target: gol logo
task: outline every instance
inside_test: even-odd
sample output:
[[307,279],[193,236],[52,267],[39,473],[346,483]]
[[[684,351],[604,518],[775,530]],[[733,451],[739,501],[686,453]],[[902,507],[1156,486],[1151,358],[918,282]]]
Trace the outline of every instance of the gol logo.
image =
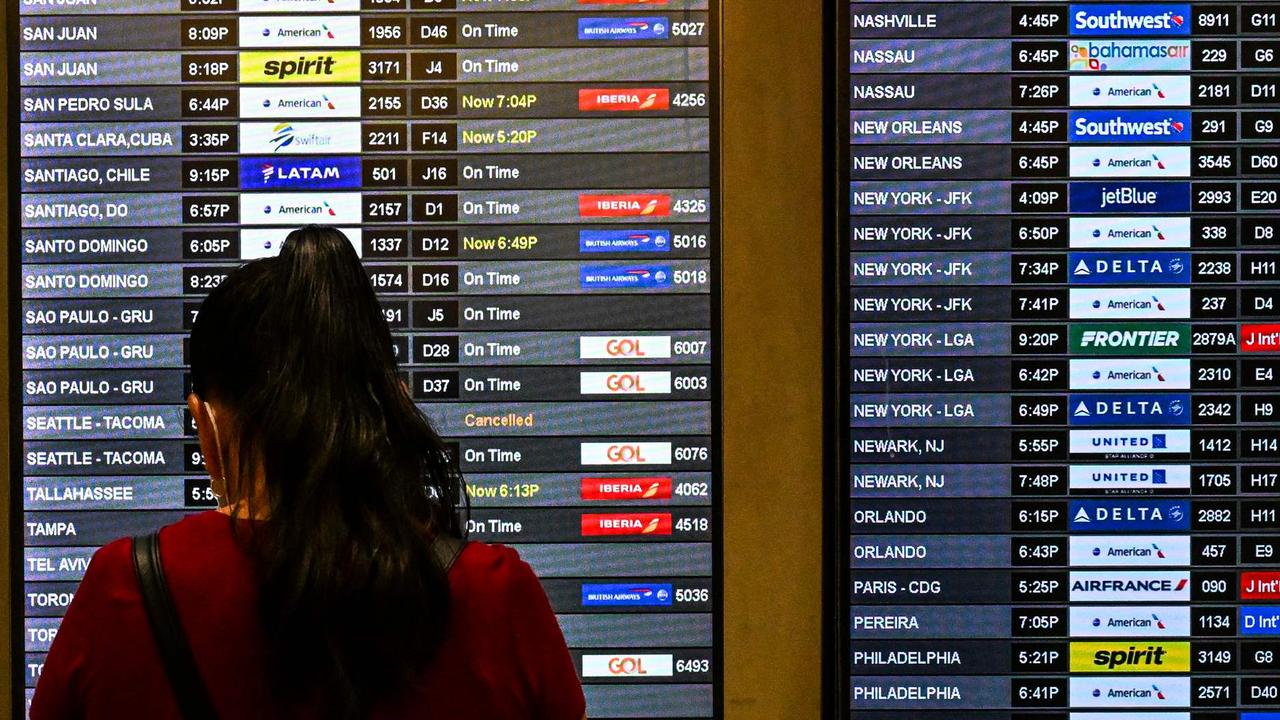
[[646,391],[641,379],[638,375],[629,373],[615,373],[609,375],[606,379],[606,386],[610,391],[625,393],[629,392],[642,393]]
[[608,355],[614,357],[646,357],[647,355],[640,341],[634,338],[611,338],[606,343],[605,348]]
[[644,667],[643,658],[629,657],[614,657],[609,660],[608,667],[610,672],[615,675],[625,675],[629,676],[638,675],[646,675],[648,674]]
[[640,446],[636,445],[610,445],[606,452],[606,456],[610,461],[620,463],[643,463],[647,461]]

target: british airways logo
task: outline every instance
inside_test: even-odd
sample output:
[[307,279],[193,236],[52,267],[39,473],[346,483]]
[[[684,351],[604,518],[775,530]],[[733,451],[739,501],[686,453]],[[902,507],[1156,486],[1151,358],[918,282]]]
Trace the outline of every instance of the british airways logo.
[[578,19],[578,40],[664,40],[669,38],[670,21],[664,17],[646,17],[620,18],[591,17]]

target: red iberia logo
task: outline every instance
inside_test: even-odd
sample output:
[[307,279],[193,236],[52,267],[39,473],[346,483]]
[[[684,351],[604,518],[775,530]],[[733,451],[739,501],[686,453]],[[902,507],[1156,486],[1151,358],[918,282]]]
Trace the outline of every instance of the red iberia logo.
[[671,199],[670,195],[646,194],[623,194],[619,195],[579,195],[579,212],[582,217],[666,217],[671,215]]
[[581,499],[591,501],[638,500],[665,500],[672,498],[672,477],[647,477],[597,478],[587,477],[581,479]]
[[616,112],[670,110],[670,93],[667,88],[612,89],[579,89],[579,111],[612,111]]
[[631,513],[617,513],[615,514],[583,514],[581,520],[581,531],[583,536],[620,536],[647,535],[668,536],[672,534],[672,517],[670,513],[653,514]]

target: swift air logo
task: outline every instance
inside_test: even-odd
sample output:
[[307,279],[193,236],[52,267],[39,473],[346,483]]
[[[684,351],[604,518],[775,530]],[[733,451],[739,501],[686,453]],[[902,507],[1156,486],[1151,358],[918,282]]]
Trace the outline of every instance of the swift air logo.
[[1115,571],[1071,571],[1069,575],[1070,602],[1103,602],[1114,603],[1137,602],[1185,602],[1189,600],[1191,585],[1188,571],[1150,571],[1119,570]]
[[361,141],[360,126],[358,122],[248,122],[240,124],[240,152],[246,154],[357,154],[361,152]]
[[1069,653],[1071,673],[1167,673],[1190,672],[1190,642],[1137,643],[1095,642],[1071,642]]
[[615,678],[630,679],[650,677],[673,677],[674,665],[673,655],[650,654],[646,655],[600,655],[588,654],[583,656],[582,676],[593,678]]
[[673,480],[669,477],[635,477],[595,478],[581,478],[580,497],[587,501],[669,500],[672,496]]
[[1185,606],[1074,606],[1069,609],[1070,637],[1185,637],[1191,635],[1190,608]]
[[668,513],[612,513],[606,514],[586,513],[581,516],[581,534],[585,537],[608,536],[670,536],[672,532],[672,515]]
[[1074,249],[1087,248],[1149,248],[1182,249],[1190,247],[1191,226],[1189,217],[1124,217],[1090,218],[1072,217],[1069,222],[1069,235],[1070,247]]
[[1070,529],[1074,531],[1087,532],[1132,531],[1177,531],[1190,529],[1191,514],[1189,500],[1176,500],[1143,499],[1139,500],[1072,500],[1069,505]]
[[1180,108],[1191,106],[1191,79],[1189,75],[1173,76],[1151,75],[1077,75],[1071,77],[1069,83],[1069,106],[1074,107],[1127,107]]
[[1069,6],[1070,25],[1069,34],[1076,36],[1189,36],[1191,32],[1191,7],[1190,3],[1178,4],[1079,4]]
[[1112,323],[1078,324],[1069,325],[1069,350],[1074,355],[1188,355],[1191,351],[1191,326],[1187,324],[1157,323]]
[[286,83],[297,84],[334,83],[360,83],[360,51],[318,51],[297,53],[266,51],[251,51],[240,53],[240,83],[252,84]]
[[608,88],[604,89],[579,89],[579,111],[588,112],[631,112],[666,111],[670,109],[670,91],[665,88]]
[[1190,537],[1165,535],[1143,536],[1121,535],[1117,536],[1076,536],[1070,538],[1070,564],[1074,567],[1184,567],[1191,564],[1191,552]]

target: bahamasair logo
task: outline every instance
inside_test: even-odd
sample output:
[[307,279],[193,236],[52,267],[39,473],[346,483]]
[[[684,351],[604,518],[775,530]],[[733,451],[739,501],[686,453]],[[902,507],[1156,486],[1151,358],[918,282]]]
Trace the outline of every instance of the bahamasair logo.
[[1122,252],[1112,253],[1090,252],[1071,252],[1068,257],[1071,284],[1160,284],[1177,285],[1191,282],[1191,261],[1189,253]]
[[1074,249],[1146,249],[1150,248],[1181,249],[1190,248],[1191,227],[1190,218],[1185,217],[1107,217],[1103,218],[1073,217],[1069,220],[1069,246]]
[[1190,529],[1191,513],[1189,501],[1168,499],[1126,499],[1122,500],[1074,500],[1069,503],[1070,530],[1084,532],[1135,531],[1174,531]]
[[1069,424],[1073,426],[1186,426],[1191,424],[1191,394],[1089,394],[1071,394],[1068,404],[1070,414]]
[[1133,536],[1127,535],[1077,536],[1070,538],[1070,565],[1080,567],[1103,566],[1138,567],[1146,566],[1153,567],[1183,567],[1191,564],[1190,536],[1156,535]]
[[[1190,636],[1190,608],[1186,606],[1146,605],[1106,605],[1102,606],[1074,606],[1069,609],[1069,629],[1071,637],[1140,637],[1149,638]],[[1105,720],[1115,720],[1113,715]]]
[[1191,7],[1190,3],[1176,4],[1082,4],[1069,6],[1070,25],[1069,34],[1079,36],[1186,36],[1191,34]]
[[1097,41],[1073,41],[1068,43],[1069,70],[1075,72],[1097,73],[1118,72],[1185,72],[1191,70],[1191,42],[1187,40],[1163,40],[1157,41],[1135,40],[1101,40]]
[[1189,600],[1191,587],[1189,571],[1151,571],[1116,570],[1112,571],[1071,571],[1069,575],[1070,602],[1103,602],[1114,603],[1137,602],[1176,602]]

